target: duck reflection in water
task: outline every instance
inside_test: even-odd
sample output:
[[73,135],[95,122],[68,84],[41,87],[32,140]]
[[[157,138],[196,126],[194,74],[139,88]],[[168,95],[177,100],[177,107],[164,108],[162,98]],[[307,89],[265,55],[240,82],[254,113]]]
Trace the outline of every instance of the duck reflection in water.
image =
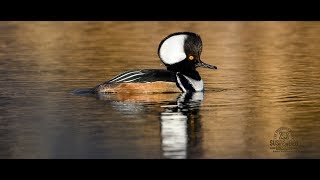
[[203,99],[203,92],[196,92],[194,93],[185,93],[181,94],[177,100],[176,105],[172,106],[173,105],[163,106],[165,109],[165,111],[161,113],[161,127],[162,149],[164,158],[178,159],[190,158],[187,156],[192,154],[191,153],[200,151],[197,148],[201,141],[201,125],[200,121],[199,110],[201,103]]
[[102,93],[97,95],[97,99],[108,101],[112,107],[112,108],[125,114],[129,112],[135,114],[142,114],[149,108],[153,109],[148,112],[153,112],[155,111],[160,113],[160,139],[162,158],[173,159],[196,158],[201,152],[201,118],[199,114],[202,101],[204,96],[204,92],[190,92],[186,93],[167,93],[145,94],[125,94],[127,93],[106,94]]

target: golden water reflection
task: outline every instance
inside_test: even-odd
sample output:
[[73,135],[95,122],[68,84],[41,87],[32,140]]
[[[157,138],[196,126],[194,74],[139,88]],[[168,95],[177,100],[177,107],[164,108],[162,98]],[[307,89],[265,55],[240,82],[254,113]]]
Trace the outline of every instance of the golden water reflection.
[[[104,158],[301,158],[320,157],[320,140],[320,110],[320,76],[319,45],[320,22],[222,22],[201,21],[157,22],[111,22],[0,22],[0,119],[0,157],[11,158],[45,157]],[[205,62],[218,66],[218,71],[198,69],[205,83],[205,92],[200,103],[196,107],[178,106],[180,94],[141,95],[137,94],[93,97],[89,96],[77,96],[71,93],[73,90],[93,87],[126,70],[150,68],[162,68],[157,53],[158,44],[162,38],[175,31],[194,31],[201,35],[203,42],[202,58]],[[277,129],[283,126],[293,129],[301,144],[299,152],[277,153],[271,151],[269,143]]]

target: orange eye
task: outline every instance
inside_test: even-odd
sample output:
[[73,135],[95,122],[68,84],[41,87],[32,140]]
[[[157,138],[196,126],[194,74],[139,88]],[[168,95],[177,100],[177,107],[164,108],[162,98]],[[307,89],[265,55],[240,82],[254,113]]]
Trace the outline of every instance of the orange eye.
[[194,58],[194,56],[190,55],[189,58],[189,60],[193,60]]

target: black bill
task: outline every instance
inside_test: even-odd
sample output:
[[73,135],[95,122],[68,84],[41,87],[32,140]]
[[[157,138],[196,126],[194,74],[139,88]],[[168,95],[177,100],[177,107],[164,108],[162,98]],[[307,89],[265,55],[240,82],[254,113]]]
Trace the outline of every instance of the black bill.
[[217,69],[217,67],[213,65],[207,64],[200,60],[196,65],[196,67],[200,67],[212,69]]

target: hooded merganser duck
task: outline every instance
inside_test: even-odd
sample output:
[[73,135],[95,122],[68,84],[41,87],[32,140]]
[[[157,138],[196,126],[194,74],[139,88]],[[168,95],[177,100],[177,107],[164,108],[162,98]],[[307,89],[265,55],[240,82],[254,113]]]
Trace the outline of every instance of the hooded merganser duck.
[[149,93],[172,92],[193,92],[204,91],[203,81],[200,76],[196,68],[201,67],[212,69],[217,69],[217,67],[212,65],[207,64],[201,61],[200,57],[202,50],[202,40],[198,34],[191,32],[176,32],[165,37],[160,43],[158,49],[158,56],[167,69],[154,69],[132,70],[122,73],[92,89],[95,93],[120,93],[124,92],[129,93]]

